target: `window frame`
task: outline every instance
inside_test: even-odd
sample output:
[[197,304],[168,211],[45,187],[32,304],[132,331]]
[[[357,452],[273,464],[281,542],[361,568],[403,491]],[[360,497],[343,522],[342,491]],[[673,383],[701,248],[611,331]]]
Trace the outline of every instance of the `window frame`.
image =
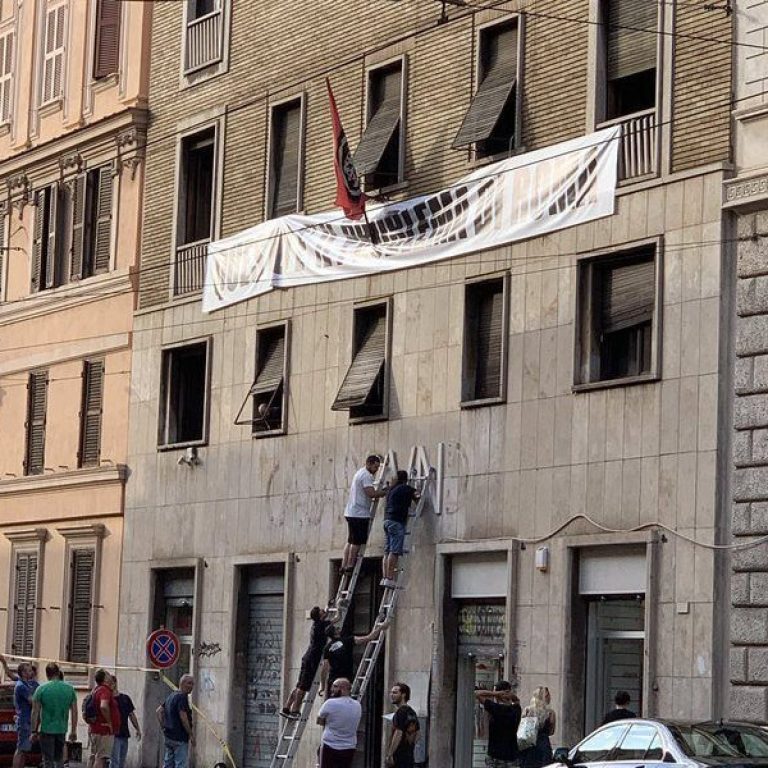
[[[576,288],[575,292],[572,391],[576,392],[632,385],[660,380],[662,376],[663,276],[664,269],[663,236],[631,242],[579,258],[576,262]],[[650,368],[648,372],[611,379],[592,380],[595,351],[592,339],[595,332],[595,319],[597,298],[594,288],[594,278],[595,266],[601,262],[603,267],[612,263],[619,263],[624,259],[630,260],[643,251],[653,248],[655,291],[653,315],[651,329],[651,355]]]
[[260,336],[277,328],[283,328],[283,371],[281,403],[281,423],[279,428],[258,431],[254,430],[255,419],[253,417],[253,411],[256,395],[250,393],[246,399],[245,407],[251,407],[251,435],[253,439],[259,439],[287,434],[288,403],[290,366],[291,334],[291,324],[290,319],[283,320],[258,326],[256,330],[256,335],[254,349],[254,384],[258,373],[257,369],[260,353]]
[[304,201],[305,169],[306,152],[307,96],[305,91],[302,91],[269,103],[267,111],[265,179],[264,210],[264,220],[271,220],[280,216],[272,213],[275,193],[273,172],[275,163],[275,132],[274,127],[276,111],[280,109],[299,101],[299,136],[297,180],[296,191],[296,209],[294,213],[302,213],[304,209]]
[[[39,60],[39,75],[38,108],[42,109],[62,103],[67,98],[68,50],[70,19],[70,10],[68,0],[62,0],[58,2],[48,2],[48,0],[40,0],[42,9],[40,24],[41,33],[39,39],[40,43]],[[62,36],[63,40],[61,47],[48,54],[46,50],[48,19],[49,14],[59,11],[61,9],[64,15]],[[46,98],[45,87],[45,75],[46,63],[48,59],[54,60],[57,55],[61,55],[61,88],[59,93],[52,93],[51,98]]]
[[187,68],[188,30],[191,23],[196,20],[192,15],[192,7],[196,0],[185,0],[182,15],[179,69],[180,88],[183,89],[191,87],[227,72],[229,68],[231,9],[231,0],[218,0],[219,6],[218,11],[221,15],[220,25],[219,56],[207,63],[193,67]]
[[[161,452],[208,445],[209,438],[212,368],[213,340],[212,336],[194,338],[171,344],[162,346],[160,352],[160,386],[158,400],[158,432],[157,451]],[[171,390],[170,385],[170,370],[174,352],[186,348],[196,346],[205,343],[206,362],[204,376],[204,396],[202,420],[202,435],[199,439],[176,442],[169,442],[169,427]]]
[[[460,408],[466,409],[506,403],[508,372],[510,300],[510,275],[508,271],[494,273],[481,275],[465,280],[462,309],[463,315],[462,330],[461,375]],[[468,367],[470,320],[468,313],[468,297],[470,290],[484,283],[490,283],[502,280],[502,345],[501,350],[499,396],[480,398],[470,398],[466,397],[469,372]]]
[[377,72],[390,68],[395,64],[400,64],[400,117],[397,179],[388,185],[374,186],[368,183],[365,175],[361,175],[364,190],[370,194],[377,193],[384,193],[404,188],[408,183],[406,176],[408,82],[409,84],[408,55],[404,53],[378,61],[365,69],[365,89],[363,105],[364,122],[361,128],[360,139],[363,137],[373,116],[371,100],[373,94],[372,81]]
[[[4,60],[9,61],[9,69],[5,72],[4,63],[0,62],[0,110],[0,126],[10,126],[13,120],[15,102],[14,95],[16,75],[16,63],[17,29],[14,21],[0,29],[0,39],[4,40],[2,51]],[[7,114],[3,106],[3,93],[7,94]],[[9,57],[8,52],[9,39],[11,52]]]

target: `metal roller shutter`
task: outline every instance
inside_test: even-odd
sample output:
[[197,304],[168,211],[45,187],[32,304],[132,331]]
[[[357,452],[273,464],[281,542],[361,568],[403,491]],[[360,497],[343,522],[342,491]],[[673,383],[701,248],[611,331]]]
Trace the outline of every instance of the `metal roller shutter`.
[[344,410],[365,404],[380,372],[385,364],[386,350],[386,315],[373,319],[366,335],[352,361],[332,406],[332,410]]
[[645,261],[616,266],[606,269],[603,274],[601,313],[601,330],[605,333],[612,332],[638,325],[652,320],[655,300],[655,264],[653,258]]
[[607,69],[608,80],[615,80],[655,68],[657,59],[657,46],[658,2],[638,2],[638,0],[608,0],[606,5]]

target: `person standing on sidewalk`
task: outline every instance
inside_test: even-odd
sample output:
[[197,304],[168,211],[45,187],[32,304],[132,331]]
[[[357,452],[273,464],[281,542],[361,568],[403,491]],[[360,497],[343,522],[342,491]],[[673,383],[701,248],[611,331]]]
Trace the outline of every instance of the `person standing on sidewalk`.
[[475,690],[475,696],[478,702],[482,705],[489,717],[488,740],[487,754],[485,764],[487,768],[511,768],[516,765],[518,755],[517,742],[517,731],[520,723],[522,712],[518,697],[513,693],[509,682],[503,680],[496,683],[493,690]]
[[341,678],[332,682],[331,697],[325,701],[318,712],[317,723],[323,727],[320,751],[320,768],[351,768],[357,745],[357,730],[362,714],[361,704],[350,696],[351,686],[349,679]]
[[342,567],[342,573],[348,573],[353,571],[360,548],[367,543],[371,517],[371,504],[375,499],[385,497],[386,489],[375,490],[375,476],[380,468],[381,460],[378,455],[369,455],[364,466],[356,471],[351,484],[348,502],[345,511],[345,517],[348,528],[348,540],[343,552]]
[[129,722],[133,725],[137,741],[141,739],[142,734],[136,714],[134,705],[129,695],[118,690],[117,677],[112,676],[113,692],[120,716],[120,725],[115,735],[110,763],[110,768],[124,768],[126,758],[128,750],[128,741],[130,737]]
[[389,768],[414,768],[414,752],[420,729],[418,717],[414,709],[408,705],[411,691],[409,686],[402,682],[396,682],[390,692],[390,698],[392,705],[396,708],[392,720],[392,731],[386,753],[385,765]]
[[91,695],[92,699],[93,718],[89,725],[89,729],[91,756],[94,768],[105,768],[108,761],[111,757],[114,744],[114,736],[119,731],[120,719],[119,712],[113,692],[111,675],[105,670],[101,668],[96,671],[94,678],[96,685]]
[[[63,761],[65,741],[75,741],[78,718],[76,694],[73,687],[61,679],[58,664],[51,662],[45,667],[47,682],[38,687],[33,696],[31,722],[33,739],[39,739],[44,768],[60,768]],[[70,719],[69,735],[67,738],[67,724]]]
[[[27,662],[23,662],[18,665],[14,688],[14,704],[16,715],[17,739],[17,747],[13,757],[13,768],[22,768],[26,765],[27,755],[32,751],[31,734],[31,720],[33,695],[38,687],[38,682],[34,679],[33,666]],[[12,675],[3,657],[3,666],[8,676]]]
[[189,760],[189,746],[195,747],[192,714],[189,697],[194,687],[194,679],[192,675],[186,674],[181,677],[178,690],[171,693],[163,704],[156,709],[156,715],[163,731],[165,742],[165,751],[163,761],[163,768],[188,768]]
[[389,491],[387,496],[384,527],[386,537],[385,556],[382,561],[383,578],[380,585],[392,589],[396,587],[397,567],[398,560],[403,554],[409,511],[414,500],[418,500],[420,496],[416,490],[408,484],[408,473],[404,470],[399,470],[396,475],[396,481]]

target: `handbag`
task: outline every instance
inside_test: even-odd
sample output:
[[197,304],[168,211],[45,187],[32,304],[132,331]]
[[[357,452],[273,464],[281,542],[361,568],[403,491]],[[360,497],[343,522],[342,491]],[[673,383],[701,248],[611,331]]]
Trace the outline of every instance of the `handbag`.
[[517,743],[519,751],[532,747],[536,744],[538,732],[538,718],[535,716],[525,716],[521,718],[517,731]]

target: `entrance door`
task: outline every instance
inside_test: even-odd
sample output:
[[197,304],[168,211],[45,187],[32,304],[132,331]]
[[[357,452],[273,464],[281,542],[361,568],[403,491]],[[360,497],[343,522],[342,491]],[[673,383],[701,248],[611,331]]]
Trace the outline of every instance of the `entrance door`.
[[268,768],[278,741],[278,734],[283,651],[283,575],[261,575],[257,573],[250,576],[248,583],[248,638],[246,654],[246,675],[243,768]]
[[642,714],[642,705],[644,642],[644,599],[610,599],[590,602],[588,618],[586,712],[585,732],[589,732],[601,723],[604,714],[614,707],[613,699],[618,691],[627,691],[631,699],[629,707],[638,714]]

